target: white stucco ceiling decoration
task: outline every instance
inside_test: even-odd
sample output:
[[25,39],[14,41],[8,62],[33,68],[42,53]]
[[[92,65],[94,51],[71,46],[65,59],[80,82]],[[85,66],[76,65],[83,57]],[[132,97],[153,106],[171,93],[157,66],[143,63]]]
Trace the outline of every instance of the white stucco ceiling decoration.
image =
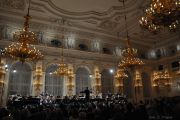
[[[101,0],[32,0],[31,10],[35,11],[33,13],[36,19],[49,21],[51,22],[54,21],[59,24],[61,18],[64,18],[70,23],[68,24],[72,26],[81,29],[81,30],[100,34],[107,35],[112,38],[115,39],[117,38],[117,33],[119,30],[122,34],[125,32],[124,25],[124,14],[122,0],[105,0],[107,1]],[[139,6],[143,4],[145,2],[142,0],[126,0],[126,12],[128,15],[129,29],[133,29],[136,30],[137,28],[133,26],[138,22],[137,16]],[[125,36],[121,36],[122,38]]]
[[[52,30],[54,33],[61,33],[62,28],[65,27],[67,32],[71,32],[77,36],[73,39],[82,39],[86,38],[90,40],[94,40],[97,39],[105,43],[117,45],[124,44],[126,30],[125,29],[124,12],[122,0],[31,0],[31,4],[30,13],[33,19],[31,21],[31,27],[37,30],[39,29],[44,31],[48,30],[48,33]],[[164,31],[157,35],[153,35],[146,31],[143,33],[139,25],[138,20],[143,15],[142,9],[147,7],[149,4],[149,0],[126,0],[126,10],[128,26],[128,30],[130,35],[133,46],[145,48],[151,48],[156,39],[160,45],[166,44],[171,41],[179,39],[178,35],[178,31],[175,33],[171,33],[168,31]],[[13,24],[13,22],[17,22],[21,25],[23,21],[23,16],[27,13],[28,0],[0,0],[0,20]],[[62,25],[62,19],[65,19],[65,23],[66,24]]]
[[[34,4],[38,4],[45,8],[50,8],[46,10],[49,10],[55,13],[55,11],[62,15],[63,14],[72,18],[73,20],[73,16],[75,17],[74,19],[82,18],[86,19],[87,16],[90,16],[95,18],[98,19],[98,17],[107,17],[107,16],[115,14],[117,12],[121,12],[118,10],[122,10],[123,8],[122,2],[121,2],[118,0],[105,0],[107,1],[101,0],[42,0],[38,1],[34,0],[33,1]],[[142,3],[142,0],[128,0],[126,3],[127,8],[130,10],[135,7],[140,3]],[[48,7],[50,6],[51,8]]]

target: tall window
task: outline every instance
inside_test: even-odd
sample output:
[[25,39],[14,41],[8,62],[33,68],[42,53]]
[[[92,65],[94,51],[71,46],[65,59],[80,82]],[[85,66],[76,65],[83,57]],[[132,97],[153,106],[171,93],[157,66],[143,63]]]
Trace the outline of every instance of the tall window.
[[150,97],[151,95],[151,82],[149,74],[145,72],[143,72],[142,75],[142,79],[143,89],[144,97]]
[[90,90],[91,88],[91,83],[89,75],[90,75],[88,70],[85,68],[81,67],[77,69],[76,74],[76,94],[79,95],[81,91],[85,90],[87,86]]
[[108,94],[109,93],[113,93],[113,73],[110,73],[108,69],[104,69],[101,74],[102,89],[102,92],[103,96]]
[[131,74],[128,72],[125,73],[128,75],[128,78],[123,80],[123,85],[124,83],[123,90],[124,88],[123,92],[124,90],[124,95],[128,96],[126,97],[128,98],[132,98],[133,96],[133,91],[135,94],[135,90],[133,86],[133,80]]
[[63,77],[59,77],[52,74],[57,68],[59,66],[55,65],[51,65],[46,69],[45,80],[45,92],[49,94],[51,94],[57,96],[62,96],[63,94]]
[[32,72],[31,71],[31,67],[26,63],[16,62],[18,63],[13,64],[11,68],[10,69],[9,85],[9,87],[8,91],[9,95],[17,94],[24,95],[30,95],[30,91],[31,77]]

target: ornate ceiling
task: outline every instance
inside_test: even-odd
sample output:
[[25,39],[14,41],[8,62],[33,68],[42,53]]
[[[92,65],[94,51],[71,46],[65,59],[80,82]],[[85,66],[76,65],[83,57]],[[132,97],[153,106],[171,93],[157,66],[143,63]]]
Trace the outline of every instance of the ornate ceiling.
[[[109,44],[109,46],[118,46],[123,47],[125,38],[124,11],[123,7],[122,0],[61,0],[31,0],[30,14],[33,17],[31,25],[32,28],[37,31],[42,31],[46,33],[50,36],[53,36],[53,34],[61,34],[63,29],[59,29],[63,26],[65,29],[67,37],[68,36],[74,35],[75,39],[78,39],[83,42],[84,41],[98,40],[105,44]],[[147,31],[143,31],[140,27],[138,22],[139,18],[143,15],[143,8],[149,5],[149,1],[145,0],[126,0],[126,11],[127,16],[128,28],[130,34],[132,45],[140,49],[149,49],[154,47],[154,42],[157,41],[158,45],[156,46],[162,46],[176,43],[179,39],[179,31],[172,33],[165,30],[155,36]],[[27,11],[28,1],[24,0],[0,0],[0,17],[1,23],[4,22],[9,24],[12,23],[17,23],[20,27],[23,21],[23,17]],[[61,24],[64,19],[65,21],[65,25]]]

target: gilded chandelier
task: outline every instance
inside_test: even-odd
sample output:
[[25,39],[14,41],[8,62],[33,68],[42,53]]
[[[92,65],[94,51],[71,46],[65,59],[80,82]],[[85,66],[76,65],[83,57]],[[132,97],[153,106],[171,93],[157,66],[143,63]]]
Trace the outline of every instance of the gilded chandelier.
[[171,30],[175,30],[177,27],[179,23],[180,17],[180,1],[178,0],[152,0],[152,2],[149,8],[147,8],[145,12],[145,16],[141,17],[141,20],[140,18],[139,22],[142,27],[147,29],[155,33],[163,26],[167,27]]
[[129,76],[125,73],[124,67],[120,64],[119,63],[118,68],[116,74],[114,77],[115,77],[116,82],[115,86],[120,89],[122,86],[123,88],[123,80]]
[[57,69],[53,74],[59,76],[67,76],[68,74],[68,66],[62,62],[63,63],[58,64],[58,68]]
[[23,62],[28,61],[38,60],[42,59],[43,56],[39,50],[38,50],[32,45],[25,43],[14,43],[12,44],[6,48],[5,47],[5,51],[6,55],[7,55],[12,58],[17,59],[23,63]]
[[67,64],[64,63],[63,53],[64,55],[63,51],[63,47],[62,45],[62,49],[61,58],[62,56],[60,63],[58,64],[58,68],[57,69],[53,74],[57,76],[68,76],[68,68]]
[[168,70],[169,69],[165,69],[165,71],[164,72],[160,71],[154,71],[153,74],[152,79],[153,83],[153,87],[166,86],[168,87],[171,86],[172,83],[170,74]]
[[138,57],[137,49],[132,48],[129,41],[129,39],[127,36],[127,48],[122,51],[122,57],[121,62],[122,66],[131,68],[135,66],[143,65],[145,63],[139,58]]
[[36,34],[34,32],[30,31],[29,30],[29,21],[31,18],[30,14],[29,16],[29,11],[28,14],[24,17],[25,19],[24,25],[23,29],[18,31],[13,34],[13,36],[14,40],[20,42],[21,43],[25,43],[30,44],[38,42],[37,41]]
[[23,18],[25,18],[24,26],[22,30],[19,31],[14,33],[14,40],[18,42],[17,43],[13,43],[9,46],[6,48],[5,49],[5,54],[10,57],[16,59],[17,59],[23,63],[23,62],[28,61],[34,61],[42,59],[43,56],[40,51],[36,49],[34,45],[31,45],[31,44],[36,42],[37,41],[36,36],[33,32],[29,31],[29,20],[31,17],[29,14],[30,4],[30,0],[29,3],[28,11],[27,15]]
[[[122,58],[120,64],[124,67],[126,67],[131,68],[136,66],[143,65],[144,63],[139,57],[138,59],[137,49],[135,49],[131,47],[128,33],[127,24],[127,20],[126,13],[124,13],[125,23],[125,24],[127,35],[126,46],[127,44],[126,48],[122,51]],[[124,0],[123,0],[124,12],[125,10],[125,5]]]
[[169,69],[165,69],[164,74],[163,73],[162,77],[164,81],[164,85],[167,86],[171,86],[172,83],[170,74],[168,70]]
[[125,72],[125,71],[122,65],[120,64],[119,63],[118,67],[115,77],[116,80],[127,78],[128,76]]

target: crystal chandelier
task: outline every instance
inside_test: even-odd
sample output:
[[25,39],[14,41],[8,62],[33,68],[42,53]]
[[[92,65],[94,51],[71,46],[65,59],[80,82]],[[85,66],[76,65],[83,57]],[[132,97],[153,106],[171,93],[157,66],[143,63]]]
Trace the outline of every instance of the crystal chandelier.
[[28,61],[38,60],[42,59],[43,56],[40,51],[35,48],[35,46],[29,44],[23,43],[14,43],[12,44],[6,48],[5,49],[5,54],[10,57],[16,59],[17,59],[23,63],[23,62]]
[[25,19],[24,25],[22,30],[16,31],[13,35],[14,40],[19,42],[22,43],[22,42],[24,43],[33,44],[31,43],[36,43],[37,42],[37,38],[35,33],[31,31],[29,31],[29,21],[31,18],[31,16],[29,14],[29,9],[28,7],[28,12],[26,16],[24,17]]
[[118,67],[115,77],[115,79],[123,79],[128,77],[128,75],[126,74],[124,69],[122,65],[120,64],[119,63]]
[[172,83],[170,74],[168,70],[169,69],[165,69],[164,74],[162,76],[163,82],[164,80],[164,85],[168,87],[169,85],[170,87]]
[[58,68],[57,69],[53,74],[57,76],[67,76],[68,74],[68,67],[65,63],[61,62],[62,63],[58,64]]
[[168,87],[172,85],[171,77],[169,72],[168,69],[164,69],[166,70],[164,72],[158,71],[154,71],[153,74],[153,79],[152,77],[153,82],[153,86],[156,87],[163,86],[167,86]]
[[68,76],[68,65],[64,63],[64,60],[63,53],[64,55],[63,51],[63,47],[62,45],[62,49],[61,58],[62,56],[60,63],[58,64],[58,68],[57,69],[53,74],[57,76]]
[[13,43],[9,46],[6,48],[5,49],[5,54],[10,57],[13,58],[14,58],[22,62],[22,63],[26,61],[34,61],[42,59],[43,56],[39,50],[36,50],[35,46],[33,45],[29,45],[36,42],[37,41],[36,36],[33,32],[29,31],[29,20],[31,17],[29,14],[30,4],[30,0],[29,2],[28,12],[26,16],[25,15],[25,20],[23,29],[19,31],[14,33],[14,40],[18,41],[16,42],[18,43]]
[[130,44],[129,38],[127,36],[127,48],[123,50],[122,51],[122,56],[121,63],[124,67],[128,67],[131,68],[135,66],[143,65],[144,63],[139,57],[138,59],[137,49],[132,48]]
[[152,2],[149,8],[147,8],[145,12],[145,16],[141,17],[141,19],[139,21],[140,25],[144,28],[145,28],[155,33],[163,26],[167,27],[171,30],[175,30],[176,29],[178,24],[179,24],[180,14],[180,1],[178,0],[152,0]]
[[[128,33],[127,24],[127,20],[126,13],[124,13],[125,23],[127,35],[126,44],[127,45],[125,49],[123,50],[122,51],[122,57],[121,62],[120,64],[124,67],[133,68],[131,67],[142,65],[145,63],[139,58],[138,59],[137,49],[132,48],[130,42]],[[124,12],[125,10],[125,5],[124,0],[123,0]]]
[[152,86],[154,87],[158,87],[159,85],[159,81],[161,80],[162,72],[158,71],[154,71],[152,77],[152,84],[153,82]]

